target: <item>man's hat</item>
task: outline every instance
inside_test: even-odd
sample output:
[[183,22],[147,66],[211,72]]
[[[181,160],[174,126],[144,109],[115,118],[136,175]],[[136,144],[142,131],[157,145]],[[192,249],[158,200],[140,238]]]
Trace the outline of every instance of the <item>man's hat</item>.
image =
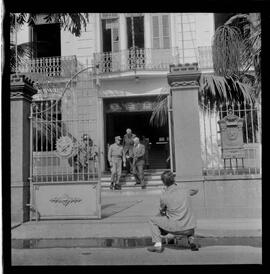
[[115,142],[117,140],[121,140],[122,138],[120,136],[116,136],[115,138]]
[[90,140],[91,139],[88,134],[83,134],[82,139],[85,140]]

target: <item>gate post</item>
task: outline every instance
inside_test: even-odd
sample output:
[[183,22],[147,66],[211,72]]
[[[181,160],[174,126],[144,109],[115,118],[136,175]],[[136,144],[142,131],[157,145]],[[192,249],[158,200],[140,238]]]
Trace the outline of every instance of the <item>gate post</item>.
[[168,75],[168,82],[171,88],[173,117],[173,126],[174,128],[173,133],[175,148],[175,157],[176,181],[180,182],[197,181],[202,181],[202,162],[201,155],[200,132],[199,114],[198,95],[199,84],[198,83],[201,73],[198,69],[197,63],[192,64],[178,65],[179,66],[170,65],[170,72]]
[[30,200],[30,184],[29,180],[30,172],[30,123],[29,119],[30,113],[30,108],[32,100],[32,96],[38,92],[33,87],[33,82],[24,75],[19,75],[13,74],[11,77],[10,88],[11,134],[11,220],[12,224],[18,224],[29,220],[29,209],[28,205]]

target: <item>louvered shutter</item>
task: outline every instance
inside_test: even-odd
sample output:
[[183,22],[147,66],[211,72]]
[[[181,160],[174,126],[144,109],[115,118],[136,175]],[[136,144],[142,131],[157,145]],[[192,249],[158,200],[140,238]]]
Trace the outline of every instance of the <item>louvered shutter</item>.
[[163,40],[163,44],[162,48],[166,49],[169,48],[170,48],[170,44],[169,27],[169,16],[167,15],[162,15],[162,32]]
[[159,22],[159,16],[152,16],[152,22],[153,38],[153,48],[156,49],[160,48],[160,39]]

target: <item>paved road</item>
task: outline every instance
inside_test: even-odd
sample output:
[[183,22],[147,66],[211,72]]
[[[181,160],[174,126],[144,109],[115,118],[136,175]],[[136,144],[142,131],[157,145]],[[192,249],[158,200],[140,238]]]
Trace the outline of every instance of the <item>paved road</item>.
[[200,251],[193,251],[181,249],[170,248],[166,248],[162,254],[149,252],[144,248],[130,248],[126,249],[116,248],[61,248],[39,249],[12,249],[12,265],[167,265],[212,264],[262,264],[262,249],[248,246],[211,246],[201,248]]

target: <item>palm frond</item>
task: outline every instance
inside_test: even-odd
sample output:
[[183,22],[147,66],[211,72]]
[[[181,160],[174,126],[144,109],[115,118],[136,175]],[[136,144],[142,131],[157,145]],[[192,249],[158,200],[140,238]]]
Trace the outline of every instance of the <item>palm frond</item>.
[[159,127],[166,125],[168,120],[168,96],[165,97],[165,99],[163,95],[162,99],[161,96],[158,101],[156,103],[153,110],[152,114],[150,118],[150,125],[154,126]]
[[251,85],[240,82],[239,80],[230,76],[225,77],[212,75],[202,75],[200,81],[200,95],[199,100],[202,105],[202,96],[207,99],[210,103],[212,109],[215,104],[223,104],[226,102],[244,102],[242,101],[250,102],[254,100],[252,93],[252,89]]
[[244,45],[240,33],[239,29],[237,27],[226,25],[218,27],[215,33],[213,43],[213,65],[215,73],[219,76],[224,75],[230,76],[239,73],[241,66],[241,52]]

